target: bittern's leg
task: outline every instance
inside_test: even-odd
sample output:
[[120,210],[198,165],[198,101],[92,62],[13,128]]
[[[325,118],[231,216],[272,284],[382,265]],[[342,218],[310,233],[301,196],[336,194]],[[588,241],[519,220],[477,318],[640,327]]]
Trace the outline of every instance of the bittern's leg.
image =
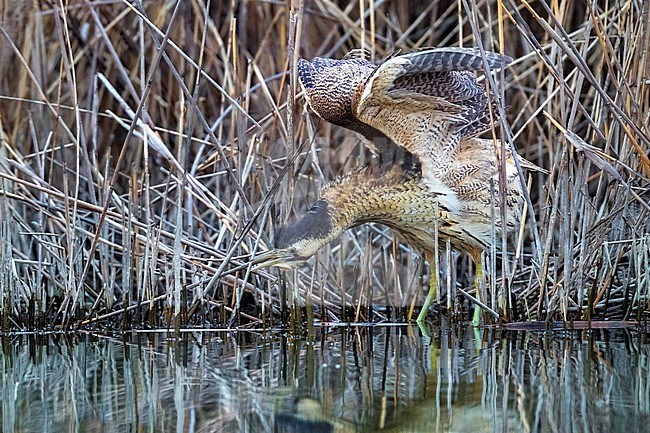
[[437,265],[434,254],[426,254],[426,258],[429,264],[430,268],[430,281],[429,290],[423,305],[416,321],[418,324],[423,323],[428,313],[429,308],[433,302],[437,294],[438,282],[437,273],[438,275]]
[[[481,284],[483,280],[483,272],[482,255],[480,252],[477,254],[472,254],[475,262],[476,268],[475,278],[474,282],[475,292],[476,299],[481,300],[480,294]],[[478,327],[480,323],[481,309],[479,305],[475,304],[473,318],[472,322],[473,326]]]

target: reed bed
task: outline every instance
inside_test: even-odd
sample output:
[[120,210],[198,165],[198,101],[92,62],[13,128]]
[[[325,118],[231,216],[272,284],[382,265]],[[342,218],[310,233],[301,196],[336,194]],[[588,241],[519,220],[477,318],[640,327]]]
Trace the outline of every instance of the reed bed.
[[[192,327],[301,323],[302,312],[321,321],[402,321],[423,298],[427,269],[421,258],[380,225],[366,225],[350,231],[293,274],[253,267],[251,258],[271,248],[275,227],[300,217],[317,197],[319,187],[354,167],[370,163],[373,150],[353,134],[319,121],[306,105],[293,69],[299,57],[342,56],[351,48],[367,47],[377,62],[397,48],[405,51],[434,46],[476,46],[514,56],[514,64],[491,80],[505,102],[506,124],[497,129],[505,144],[545,170],[524,173],[528,193],[520,230],[497,251],[486,252],[488,282],[481,297],[502,321],[620,319],[639,321],[647,317],[650,273],[650,156],[650,6],[643,0],[579,1],[461,0],[415,5],[397,0],[338,2],[328,0],[274,1],[3,1],[0,31],[0,322],[2,331],[85,328]],[[467,258],[447,250],[440,252],[444,283],[440,302],[447,315],[461,318],[471,307],[460,290],[469,287],[473,272]]]

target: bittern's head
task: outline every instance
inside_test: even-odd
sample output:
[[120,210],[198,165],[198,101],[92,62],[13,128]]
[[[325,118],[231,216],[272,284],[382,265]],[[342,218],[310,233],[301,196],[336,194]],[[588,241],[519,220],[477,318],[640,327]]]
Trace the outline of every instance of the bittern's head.
[[348,127],[355,122],[356,118],[353,112],[354,107],[361,95],[363,86],[377,67],[364,58],[346,58],[339,60],[317,57],[311,62],[301,58],[298,63],[298,73],[299,79],[305,91],[307,100],[314,111],[324,120],[344,127]]
[[277,231],[275,238],[275,246],[278,256],[273,265],[286,268],[294,268],[315,254],[317,250],[338,236],[342,232],[334,224],[330,207],[327,201],[321,199],[317,201],[303,217],[295,224],[282,227]]

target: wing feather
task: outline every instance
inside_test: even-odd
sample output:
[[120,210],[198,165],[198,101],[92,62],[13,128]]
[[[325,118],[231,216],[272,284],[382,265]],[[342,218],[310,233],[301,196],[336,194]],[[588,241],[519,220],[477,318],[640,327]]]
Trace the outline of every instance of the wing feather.
[[[452,158],[459,140],[477,135],[489,128],[489,110],[492,106],[484,89],[477,81],[472,71],[485,70],[485,63],[479,50],[464,48],[443,48],[424,50],[388,59],[377,68],[366,82],[360,97],[353,110],[358,120],[380,131],[395,142],[418,157],[424,166],[441,169],[440,160]],[[495,69],[511,63],[512,59],[493,52],[484,52],[488,69]]]

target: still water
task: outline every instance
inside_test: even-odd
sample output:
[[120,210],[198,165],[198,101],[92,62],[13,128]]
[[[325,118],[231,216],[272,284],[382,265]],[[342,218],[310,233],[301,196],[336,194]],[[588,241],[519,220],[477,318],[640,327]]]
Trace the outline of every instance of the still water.
[[291,336],[284,332],[187,332],[179,335],[134,333],[117,337],[91,334],[71,336],[4,336],[0,355],[2,432],[378,432],[650,432],[650,338],[634,331],[511,332],[466,328],[436,329],[430,337],[422,336],[417,328],[397,327],[318,328],[312,338]]

